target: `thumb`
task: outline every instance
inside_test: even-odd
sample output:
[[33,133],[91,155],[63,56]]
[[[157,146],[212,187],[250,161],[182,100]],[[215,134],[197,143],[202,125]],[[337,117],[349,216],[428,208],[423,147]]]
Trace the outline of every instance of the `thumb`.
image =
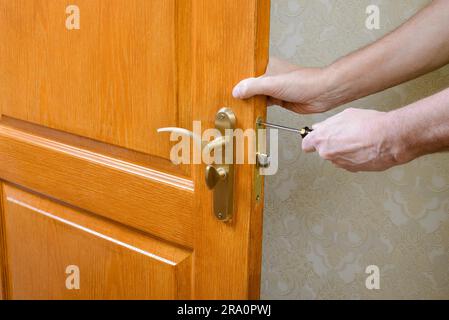
[[263,76],[258,78],[250,78],[243,80],[238,84],[234,88],[232,94],[234,98],[241,99],[245,99],[250,98],[257,95],[271,95],[271,91],[272,93],[276,87],[276,83],[272,77]]

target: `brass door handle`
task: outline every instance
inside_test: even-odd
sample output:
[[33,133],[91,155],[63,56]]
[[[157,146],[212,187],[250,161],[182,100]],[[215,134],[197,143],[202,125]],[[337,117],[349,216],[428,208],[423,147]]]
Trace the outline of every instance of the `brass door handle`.
[[[207,166],[205,172],[205,181],[208,188],[213,192],[214,210],[215,216],[221,221],[227,221],[232,220],[234,208],[234,159],[227,159],[226,152],[221,152],[221,159],[215,159],[215,163]],[[186,129],[173,127],[157,129],[159,133],[164,132],[175,132],[179,134],[192,137],[201,147],[203,153],[210,153],[219,148],[233,148],[234,131],[236,124],[236,117],[232,110],[228,108],[223,108],[218,111],[215,120],[215,128],[219,130],[222,135],[211,141],[202,141],[201,137]]]
[[228,142],[229,137],[219,137],[209,142],[200,140],[202,138],[195,134],[191,131],[183,128],[175,127],[164,127],[166,128],[161,128],[157,129],[157,132],[160,133],[168,132],[169,133],[178,133],[176,134],[187,136],[192,138],[197,143],[201,146],[201,148],[205,153],[209,153],[216,148],[225,146],[229,141]]
[[[215,164],[206,166],[205,177],[207,187],[213,191],[214,211],[215,216],[221,221],[229,221],[233,218],[234,204],[234,159],[226,159],[226,152],[221,152],[221,159],[216,159]],[[206,145],[204,149],[208,152],[220,147],[229,148],[233,147],[234,131],[236,124],[236,117],[232,110],[223,107],[216,115],[215,122],[215,128],[220,131],[221,136]]]
[[157,132],[160,133],[168,132],[169,133],[177,133],[177,134],[186,136],[190,137],[198,143],[200,144],[198,145],[203,145],[203,143],[200,137],[192,132],[192,131],[182,128],[176,127],[163,127],[165,128],[161,128],[157,129]]

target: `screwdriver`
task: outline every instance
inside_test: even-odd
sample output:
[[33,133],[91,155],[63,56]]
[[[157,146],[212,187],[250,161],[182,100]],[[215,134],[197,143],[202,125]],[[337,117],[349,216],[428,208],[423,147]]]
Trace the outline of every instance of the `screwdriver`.
[[303,138],[305,138],[307,135],[313,131],[313,129],[308,128],[310,127],[305,127],[301,129],[298,129],[270,123],[259,121],[258,124],[261,125],[262,125],[268,128],[278,129],[283,131],[292,132],[298,134]]

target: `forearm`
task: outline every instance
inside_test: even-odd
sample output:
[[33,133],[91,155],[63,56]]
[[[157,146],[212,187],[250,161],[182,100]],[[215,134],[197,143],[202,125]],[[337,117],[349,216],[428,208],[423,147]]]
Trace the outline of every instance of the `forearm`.
[[395,141],[397,159],[399,163],[404,163],[412,160],[422,155],[434,153],[449,149],[449,88],[437,94],[417,102],[412,105],[387,113],[387,122],[388,126],[384,130],[392,130],[392,136]]
[[396,30],[378,41],[339,60],[325,69],[329,84],[326,94],[329,106],[334,107],[386,89],[412,79],[439,68],[449,62],[449,29],[447,25],[449,18],[449,0],[436,0],[407,22]]

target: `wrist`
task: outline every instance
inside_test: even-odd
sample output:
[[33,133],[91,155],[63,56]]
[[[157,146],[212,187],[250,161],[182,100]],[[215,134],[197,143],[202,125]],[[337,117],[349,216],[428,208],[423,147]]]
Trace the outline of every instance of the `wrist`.
[[322,75],[325,91],[323,94],[323,99],[325,103],[329,110],[333,109],[342,105],[353,101],[357,99],[357,95],[355,91],[354,93],[355,86],[351,85],[350,73],[346,72],[340,65],[338,61],[322,69],[323,77]]
[[395,111],[386,112],[385,114],[383,126],[385,140],[384,141],[390,155],[395,160],[393,160],[397,165],[406,164],[420,155],[415,154],[414,136],[413,132],[410,132],[409,127],[405,122],[403,117],[400,112]]

